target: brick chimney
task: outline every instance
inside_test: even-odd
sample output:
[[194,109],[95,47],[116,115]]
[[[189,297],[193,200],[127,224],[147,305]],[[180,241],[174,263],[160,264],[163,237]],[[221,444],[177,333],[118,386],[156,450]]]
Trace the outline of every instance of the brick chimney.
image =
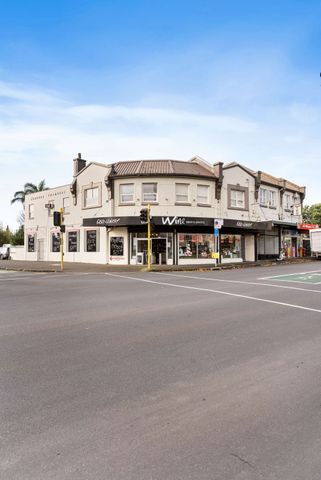
[[75,176],[82,170],[86,167],[86,160],[82,159],[81,157],[81,153],[78,153],[78,157],[73,160],[74,169],[73,174]]

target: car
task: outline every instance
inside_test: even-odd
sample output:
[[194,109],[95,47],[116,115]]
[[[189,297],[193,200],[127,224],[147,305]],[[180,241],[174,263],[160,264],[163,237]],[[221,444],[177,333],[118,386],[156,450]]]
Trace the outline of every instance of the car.
[[11,259],[10,252],[11,248],[11,244],[3,244],[1,248],[0,246],[0,260],[5,260],[5,259],[9,260]]

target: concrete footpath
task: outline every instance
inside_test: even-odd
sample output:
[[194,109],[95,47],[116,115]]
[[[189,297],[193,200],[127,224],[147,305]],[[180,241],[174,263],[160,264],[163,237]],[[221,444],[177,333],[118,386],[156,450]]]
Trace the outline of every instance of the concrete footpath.
[[[220,264],[216,266],[212,264],[204,265],[151,265],[151,271],[195,271],[255,267],[275,265],[281,266],[296,263],[306,263],[316,260],[309,257],[303,258],[293,258],[281,261],[269,260],[254,262],[231,263],[225,264]],[[64,272],[85,273],[116,272],[147,272],[147,265],[112,265],[104,264],[78,263],[64,262]],[[52,272],[61,273],[61,266],[59,262],[35,261],[0,260],[0,270],[38,272]]]

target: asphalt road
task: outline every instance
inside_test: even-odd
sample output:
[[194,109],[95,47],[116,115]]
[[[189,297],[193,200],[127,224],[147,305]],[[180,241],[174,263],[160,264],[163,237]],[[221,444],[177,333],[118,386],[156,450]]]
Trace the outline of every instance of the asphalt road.
[[321,274],[321,262],[309,264],[227,271],[174,273],[51,274],[0,272],[0,415],[0,479],[13,480],[321,480],[321,287],[316,276],[294,282],[268,277],[310,271]]

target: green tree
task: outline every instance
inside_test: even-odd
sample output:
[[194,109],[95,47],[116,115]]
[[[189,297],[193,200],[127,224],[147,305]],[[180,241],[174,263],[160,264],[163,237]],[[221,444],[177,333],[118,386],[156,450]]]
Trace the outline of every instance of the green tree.
[[25,183],[24,188],[23,190],[17,191],[14,194],[14,196],[12,200],[11,199],[11,204],[13,204],[17,202],[21,202],[23,205],[25,201],[25,197],[27,194],[34,193],[42,191],[49,189],[48,188],[45,183],[45,182],[44,178],[38,185],[36,185],[30,182]]
[[24,243],[24,226],[22,225],[12,234],[11,235],[11,243],[14,245],[23,245]]
[[7,227],[6,229],[3,229],[2,225],[0,225],[0,246],[2,246],[4,244],[11,243],[11,239],[12,235],[8,226]]
[[302,212],[302,217],[303,223],[312,223],[311,216],[311,210],[310,212],[311,207],[308,205],[307,205],[303,207]]
[[310,213],[311,223],[317,224],[321,225],[321,203],[317,203],[319,204],[314,204],[310,206]]

